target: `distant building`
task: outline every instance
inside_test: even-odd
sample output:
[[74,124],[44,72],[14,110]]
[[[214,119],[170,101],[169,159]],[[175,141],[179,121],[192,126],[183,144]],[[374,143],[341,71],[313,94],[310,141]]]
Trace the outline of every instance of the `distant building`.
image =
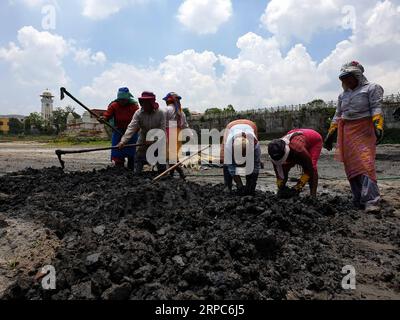
[[47,90],[39,97],[43,98],[41,100],[42,105],[41,108],[41,114],[44,120],[49,121],[50,121],[53,113],[54,96]]
[[0,118],[0,132],[3,134],[8,134],[10,130],[9,123],[9,118],[1,117]]
[[[71,112],[67,118],[67,127],[66,134],[72,136],[76,136],[97,137],[106,138],[108,137],[107,133],[103,124],[99,123],[97,119],[88,112],[87,111],[83,114],[81,119],[76,119]],[[107,110],[94,109],[90,110],[99,116],[100,116]]]
[[24,123],[26,118],[28,117],[21,115],[16,115],[12,114],[10,115],[0,115],[0,118],[15,119],[19,120],[22,123]]
[[193,120],[200,120],[200,118],[204,116],[204,113],[195,112],[191,112],[191,116],[190,119]]

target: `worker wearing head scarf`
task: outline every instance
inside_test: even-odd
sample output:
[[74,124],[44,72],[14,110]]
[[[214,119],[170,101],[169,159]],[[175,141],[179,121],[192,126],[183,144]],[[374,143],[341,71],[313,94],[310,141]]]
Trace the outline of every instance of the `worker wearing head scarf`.
[[281,139],[275,140],[270,143],[268,147],[268,152],[272,161],[277,178],[278,193],[282,192],[286,186],[288,179],[288,175],[290,171],[295,165],[299,165],[303,170],[303,174],[294,188],[295,193],[301,193],[308,182],[309,183],[311,195],[315,197],[317,194],[318,182],[318,163],[323,145],[323,140],[321,135],[313,129],[297,129],[289,132],[286,136]]
[[[123,134],[124,134],[128,126],[139,107],[133,96],[130,92],[128,88],[125,87],[118,90],[117,99],[110,104],[107,110],[99,120],[108,121],[113,120],[116,128]],[[128,168],[134,170],[134,162],[136,150],[134,147],[130,147],[123,150],[113,149],[111,153],[111,159],[117,167],[124,167],[125,158],[128,158]],[[121,140],[122,136],[118,132],[113,132],[112,137],[112,146],[117,146]],[[134,134],[128,143],[131,144],[135,144],[138,139],[138,134]]]
[[382,109],[382,104],[384,92],[383,88],[379,84],[370,83],[364,75],[364,67],[359,63],[354,61],[344,65],[341,70],[339,78],[341,80],[344,91],[339,97],[337,109],[327,137],[325,141],[325,146],[328,150],[332,150],[335,133],[337,132],[338,137],[337,142],[336,159],[344,163],[346,173],[352,189],[354,204],[359,208],[365,208],[367,212],[373,212],[379,210],[380,195],[377,180],[375,164],[376,150],[376,145],[383,139],[384,125],[384,121]]
[[[186,117],[185,113],[183,111],[181,102],[182,98],[181,96],[174,92],[169,92],[163,99],[166,103],[167,107],[166,114],[166,129],[167,133],[168,145],[168,154],[169,164],[176,164],[179,160],[182,144],[181,138],[180,136],[181,130],[185,129],[189,127]],[[185,179],[185,175],[182,168],[178,167],[176,170],[179,174],[182,179]],[[172,171],[170,176],[174,176],[174,171]],[[172,141],[173,138],[176,141]]]
[[[135,163],[135,174],[141,174],[144,166],[147,162],[146,155],[148,148],[152,143],[146,140],[149,132],[154,129],[159,129],[166,133],[166,114],[160,109],[153,92],[142,92],[142,96],[138,99],[141,106],[140,110],[136,112],[118,146],[122,149],[130,140],[134,135],[140,132],[140,136],[138,142],[141,146],[138,147]],[[157,166],[159,171],[165,171],[167,165],[163,164],[158,164]]]
[[[227,192],[232,192],[233,180],[236,183],[239,195],[253,195],[256,189],[259,172],[261,165],[261,150],[258,138],[258,130],[256,125],[254,122],[247,120],[241,119],[229,123],[225,131],[223,142],[221,149],[221,160],[224,164],[223,168],[224,172],[224,180]],[[238,151],[243,156],[245,156],[245,163],[241,164],[235,156]],[[246,176],[246,184],[244,187],[241,176]],[[252,154],[246,154],[249,149]]]

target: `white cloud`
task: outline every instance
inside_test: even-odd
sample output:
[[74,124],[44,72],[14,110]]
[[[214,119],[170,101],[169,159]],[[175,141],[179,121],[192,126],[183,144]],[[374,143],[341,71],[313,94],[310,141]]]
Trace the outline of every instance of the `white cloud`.
[[107,59],[107,58],[104,52],[100,51],[93,54],[91,49],[75,49],[74,52],[74,61],[81,65],[86,66],[104,65],[106,63]]
[[112,15],[118,13],[122,9],[130,5],[135,5],[145,3],[150,0],[83,0],[83,15],[94,20],[99,20],[104,19]]
[[6,47],[0,47],[0,60],[3,59],[11,65],[13,75],[20,84],[32,86],[45,86],[53,82],[64,84],[68,81],[65,71],[62,65],[62,60],[68,53],[70,49],[67,42],[60,36],[52,34],[48,32],[41,32],[30,26],[19,29],[17,38],[18,44],[12,42]]
[[[296,44],[285,54],[281,48],[282,36],[293,37],[292,31],[278,28],[275,34],[267,39],[250,31],[238,39],[237,44],[239,51],[238,56],[230,57],[216,54],[210,51],[198,52],[191,50],[186,50],[178,54],[165,57],[163,61],[150,67],[141,67],[121,63],[105,64],[106,69],[80,90],[80,94],[85,102],[92,106],[103,107],[115,97],[116,91],[120,86],[127,86],[137,95],[146,90],[152,90],[157,94],[160,102],[163,95],[170,91],[177,91],[183,96],[185,105],[193,110],[203,111],[207,108],[217,106],[222,107],[231,103],[238,109],[245,109],[288,104],[305,103],[316,98],[335,99],[341,91],[338,75],[341,65],[349,60],[359,60],[366,67],[366,75],[371,81],[381,84],[388,93],[397,93],[400,87],[400,61],[398,57],[400,50],[400,1],[394,0],[378,1],[366,0],[370,5],[361,10],[357,9],[357,27],[349,38],[338,43],[335,49],[320,63],[313,61],[304,44]],[[83,66],[106,63],[105,55],[93,52],[89,49],[79,49],[75,43],[46,32],[40,32],[31,27],[26,27],[19,30],[17,42],[0,48],[0,61],[6,61],[10,66],[13,74],[6,78],[14,77],[17,81],[15,85],[7,81],[1,89],[0,101],[12,101],[11,97],[16,95],[30,86],[34,87],[36,95],[51,83],[57,85],[68,80],[63,61],[68,54]],[[301,10],[296,13],[308,17],[309,13]],[[302,22],[306,18],[295,16]],[[315,32],[311,29],[311,36]]]
[[[38,109],[39,100],[38,96],[43,90],[47,88],[51,89],[54,93],[58,91],[60,86],[72,85],[72,82],[66,71],[65,63],[67,58],[73,58],[82,68],[87,66],[94,65],[98,66],[106,63],[106,55],[102,52],[92,53],[91,49],[84,49],[78,48],[73,40],[65,40],[62,36],[43,31],[39,31],[31,26],[25,26],[18,31],[17,36],[17,40],[6,45],[0,48],[0,65],[4,71],[0,76],[2,85],[0,88],[0,105],[8,106],[8,113],[13,113],[17,112],[25,114]],[[6,110],[1,110],[1,114],[6,112]]]
[[[264,13],[261,18],[262,25],[269,31],[276,36],[280,43],[286,44],[291,39],[299,40],[309,42],[313,36],[327,30],[338,29],[357,29],[362,28],[365,19],[365,15],[370,15],[369,11],[379,0],[365,0],[361,1],[357,0],[271,0],[268,4]],[[392,2],[400,2],[397,0],[392,0]]]
[[[397,93],[400,87],[400,61],[397,56],[400,49],[400,10],[392,1],[385,1],[369,7],[365,14],[360,15],[357,28],[348,39],[337,44],[336,48],[320,63],[314,62],[303,43],[295,45],[284,55],[276,35],[267,39],[250,32],[240,37],[237,42],[239,53],[237,57],[217,56],[213,52],[206,51],[201,53],[189,50],[173,56],[168,56],[157,66],[150,68],[140,68],[125,64],[115,64],[107,71],[103,73],[81,91],[82,96],[98,105],[103,105],[113,98],[118,87],[125,85],[137,94],[144,90],[154,90],[159,97],[171,90],[179,92],[184,98],[185,105],[195,110],[203,111],[209,107],[218,106],[222,107],[231,103],[239,109],[245,109],[279,105],[305,103],[318,97],[327,100],[336,99],[341,90],[338,74],[342,64],[352,60],[358,60],[363,63],[366,69],[366,75],[371,81],[379,83],[386,88],[386,93]],[[222,72],[215,72],[219,65]]]
[[233,13],[232,3],[231,0],[185,0],[179,8],[177,18],[186,28],[199,34],[209,34],[216,33],[221,25],[228,21],[231,17]]

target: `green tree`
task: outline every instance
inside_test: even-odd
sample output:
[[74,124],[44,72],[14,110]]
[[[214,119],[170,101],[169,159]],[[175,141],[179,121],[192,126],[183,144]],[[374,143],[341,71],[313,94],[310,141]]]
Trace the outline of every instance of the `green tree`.
[[9,121],[9,126],[10,130],[9,133],[12,134],[20,134],[24,132],[24,126],[22,122],[15,118],[10,118]]
[[81,117],[76,113],[74,108],[70,106],[68,106],[64,108],[57,108],[57,109],[53,111],[52,120],[52,124],[56,130],[56,134],[58,134],[66,130],[68,116],[71,112],[75,119],[77,119]]
[[205,115],[217,115],[222,113],[222,110],[218,108],[209,108],[211,109],[207,109],[205,112]]
[[313,109],[320,108],[326,106],[326,104],[324,100],[320,99],[316,99],[306,104],[307,108],[315,108]]
[[30,114],[25,121],[26,121],[25,126],[26,124],[26,131],[27,129],[28,133],[31,133],[34,128],[40,132],[44,132],[46,126],[45,121],[42,117],[40,113],[35,112]]
[[187,118],[190,118],[191,117],[191,113],[189,109],[190,108],[183,108],[182,110],[185,114]]
[[231,105],[228,105],[224,110],[224,112],[235,113],[236,113],[236,111],[233,106],[234,105],[229,104]]

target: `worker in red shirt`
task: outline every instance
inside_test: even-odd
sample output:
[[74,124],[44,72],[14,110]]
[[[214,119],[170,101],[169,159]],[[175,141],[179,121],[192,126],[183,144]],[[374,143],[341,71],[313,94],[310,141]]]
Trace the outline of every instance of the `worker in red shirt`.
[[[139,109],[138,103],[134,99],[128,88],[119,88],[117,99],[110,104],[107,111],[102,115],[101,120],[106,121],[114,120],[115,127],[123,134],[124,134],[134,115]],[[129,147],[121,150],[119,149],[113,149],[111,155],[111,160],[115,165],[117,167],[124,167],[125,163],[125,158],[128,158],[128,168],[134,171],[134,162],[136,151],[136,147]],[[112,146],[117,146],[121,140],[122,136],[118,132],[113,132],[112,137]],[[136,144],[138,140],[138,134],[135,134],[127,144]]]
[[298,194],[303,191],[306,184],[309,183],[311,192],[311,196],[316,197],[318,185],[318,161],[320,157],[323,145],[323,138],[319,133],[311,129],[297,129],[289,132],[286,136],[281,139],[275,140],[270,143],[268,147],[268,152],[272,161],[277,178],[278,193],[282,192],[285,190],[288,179],[289,171],[296,165],[302,166],[303,174],[298,183],[292,190],[293,192]]

